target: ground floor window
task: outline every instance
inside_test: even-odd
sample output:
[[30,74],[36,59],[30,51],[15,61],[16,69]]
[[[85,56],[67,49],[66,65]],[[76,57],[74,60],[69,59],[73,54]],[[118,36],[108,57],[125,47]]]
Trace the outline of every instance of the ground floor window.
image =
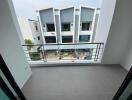
[[73,41],[73,36],[62,36],[62,43],[72,43]]
[[79,38],[79,42],[90,42],[90,35],[80,35]]
[[56,43],[56,36],[45,36],[45,42],[48,43]]

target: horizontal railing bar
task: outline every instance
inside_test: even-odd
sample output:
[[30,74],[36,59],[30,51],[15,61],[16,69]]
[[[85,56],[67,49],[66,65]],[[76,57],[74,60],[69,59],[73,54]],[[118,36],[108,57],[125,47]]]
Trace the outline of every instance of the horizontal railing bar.
[[[96,60],[97,62],[99,58],[100,60],[100,53],[102,49],[103,51],[104,47],[103,48],[104,44],[105,43],[101,42],[99,43],[76,43],[68,44],[70,43],[64,44],[51,44],[53,43],[49,44],[24,44],[22,45],[27,59],[27,61],[65,61],[63,60],[67,61],[71,60],[72,61],[91,61],[91,60],[96,62]],[[74,57],[71,53],[72,56],[68,58],[69,57],[65,57],[63,54],[63,51],[61,50],[68,50],[67,53],[70,50],[74,51],[72,52],[77,51],[78,53],[79,56],[80,54],[79,59],[77,55],[74,59]],[[60,51],[57,53],[57,57],[52,59],[52,57],[48,57],[48,53],[49,54],[51,53],[46,51]],[[35,53],[39,53],[38,57],[40,58],[31,57],[33,56],[29,54],[32,53],[30,54]],[[36,50],[34,51],[26,49],[29,45],[30,46],[34,49]],[[82,56],[81,57],[82,53],[87,53],[87,52],[91,53],[87,55],[86,54],[82,54],[84,55]],[[88,49],[91,51],[84,51],[82,50],[87,50]],[[72,47],[67,48],[68,45]],[[49,48],[45,47],[48,46],[49,46]],[[53,46],[53,49],[50,48]],[[65,45],[64,47],[63,49],[63,45]],[[61,59],[58,58],[62,57],[61,58]],[[77,47],[80,46],[82,47]],[[86,45],[83,45],[84,44]],[[33,48],[34,47],[36,48]],[[87,48],[84,48],[85,47]],[[40,49],[37,49],[38,48]],[[96,51],[98,52],[95,52]]]
[[46,44],[22,44],[22,46],[37,46],[50,45],[72,45],[85,44],[105,44],[102,42],[99,42],[95,43],[72,43],[60,44],[52,44],[54,43]]
[[[46,50],[45,49],[39,52],[42,52],[42,51],[48,51],[51,50],[51,51],[57,51],[57,50],[82,50],[85,49],[85,48],[79,48],[79,49],[74,48],[74,49],[46,49]],[[86,49],[97,49],[97,48],[86,48]],[[32,53],[33,51],[24,50],[26,52],[27,51]],[[104,49],[104,48],[100,48],[100,49]],[[38,53],[40,53],[38,52]],[[35,52],[35,51],[34,51]],[[36,53],[37,53],[37,52]]]

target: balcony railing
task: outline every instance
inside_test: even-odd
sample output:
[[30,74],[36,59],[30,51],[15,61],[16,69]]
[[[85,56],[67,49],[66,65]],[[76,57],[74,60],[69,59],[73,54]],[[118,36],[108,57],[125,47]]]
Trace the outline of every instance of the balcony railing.
[[35,61],[33,62],[38,61],[46,62],[55,61],[73,61],[71,62],[78,61],[91,61],[96,62],[100,61],[102,56],[102,52],[104,48],[104,43],[77,43],[75,44],[42,44],[26,45],[22,45],[23,47],[28,61]]

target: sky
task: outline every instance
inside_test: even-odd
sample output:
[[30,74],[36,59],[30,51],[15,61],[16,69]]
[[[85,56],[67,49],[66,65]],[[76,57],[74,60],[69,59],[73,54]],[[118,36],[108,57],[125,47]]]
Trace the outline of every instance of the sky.
[[29,19],[37,19],[37,17],[36,10],[48,8],[52,7],[62,9],[60,8],[65,8],[73,6],[77,7],[82,6],[87,6],[101,8],[102,0],[12,0],[13,2],[17,17],[18,16],[20,16],[25,17]]

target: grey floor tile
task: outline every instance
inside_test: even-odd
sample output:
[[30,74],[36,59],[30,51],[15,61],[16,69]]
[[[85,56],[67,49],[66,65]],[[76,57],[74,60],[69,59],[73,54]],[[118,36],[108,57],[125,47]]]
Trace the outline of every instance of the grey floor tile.
[[46,67],[32,68],[33,73],[32,76],[25,85],[22,90],[28,100],[111,100],[114,95],[119,87],[124,78],[127,73],[121,66],[117,65],[100,65],[98,66],[72,66],[50,67]]

